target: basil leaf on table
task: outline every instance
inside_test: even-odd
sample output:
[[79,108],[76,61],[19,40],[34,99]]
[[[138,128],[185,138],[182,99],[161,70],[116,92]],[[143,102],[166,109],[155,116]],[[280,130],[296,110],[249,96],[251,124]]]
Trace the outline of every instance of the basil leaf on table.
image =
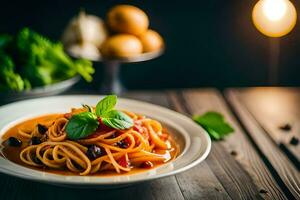
[[231,126],[231,125],[226,122],[223,115],[217,112],[208,112],[203,115],[199,116],[194,116],[193,119],[196,122],[204,128],[209,134],[211,138],[215,140],[219,140],[223,138],[227,135],[233,132],[234,130]]
[[72,116],[66,126],[66,130],[67,136],[71,139],[75,139],[73,140],[80,139],[86,137],[91,134],[95,132],[99,125],[99,123],[96,115],[90,112],[83,112]]
[[109,95],[107,96],[100,101],[98,103],[96,106],[96,115],[99,117],[108,112],[112,110],[116,104],[117,102],[117,96],[115,95]]
[[102,121],[102,123],[109,127],[121,130],[126,129],[127,129],[133,126],[133,121],[129,116],[124,113],[120,111],[115,110],[111,110],[111,111],[107,113],[101,117]]

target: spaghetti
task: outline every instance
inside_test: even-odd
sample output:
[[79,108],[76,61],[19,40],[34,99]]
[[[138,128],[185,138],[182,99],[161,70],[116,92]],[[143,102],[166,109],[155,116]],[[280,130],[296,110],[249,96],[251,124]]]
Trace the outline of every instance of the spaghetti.
[[[73,115],[87,111],[87,107],[79,109],[74,109],[69,113],[44,116],[39,118],[33,119],[18,125],[3,136],[7,139],[12,136],[22,141],[22,146],[20,147],[19,156],[21,163],[35,168],[67,171],[81,175],[100,174],[105,171],[114,171],[117,173],[125,173],[133,170],[137,168],[150,168],[167,162],[175,158],[179,150],[171,136],[162,126],[158,121],[127,111],[122,111],[133,120],[133,126],[127,129],[120,130],[109,127],[100,122],[100,124],[96,131],[86,137],[75,140],[71,140],[66,132],[66,127]],[[8,152],[6,157],[10,158]]]

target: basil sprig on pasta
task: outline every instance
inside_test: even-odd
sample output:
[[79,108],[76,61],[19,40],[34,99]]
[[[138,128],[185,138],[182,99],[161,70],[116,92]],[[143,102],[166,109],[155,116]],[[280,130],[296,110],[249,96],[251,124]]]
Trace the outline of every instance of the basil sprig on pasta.
[[72,116],[66,126],[66,133],[70,139],[80,139],[88,136],[95,132],[99,126],[99,120],[105,125],[112,128],[120,130],[127,129],[133,126],[133,120],[129,116],[122,112],[114,109],[117,102],[117,96],[113,95],[109,95],[104,98],[100,101],[98,103],[94,111],[91,107],[87,105],[83,105],[88,111],[77,114]]
[[95,132],[99,125],[99,123],[96,115],[90,112],[83,112],[72,116],[72,117],[69,121],[66,127],[66,131],[69,138],[72,139],[78,139],[83,138],[89,135],[94,132]]

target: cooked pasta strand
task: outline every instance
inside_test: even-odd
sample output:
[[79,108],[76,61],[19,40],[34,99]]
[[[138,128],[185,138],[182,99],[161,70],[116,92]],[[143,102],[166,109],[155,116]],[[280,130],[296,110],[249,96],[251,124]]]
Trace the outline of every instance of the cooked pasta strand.
[[[179,150],[172,138],[166,131],[158,121],[127,111],[122,111],[133,119],[135,126],[126,130],[118,130],[105,127],[101,123],[96,132],[85,138],[77,140],[69,140],[65,130],[70,118],[74,115],[87,110],[85,109],[72,109],[72,113],[60,114],[55,117],[51,117],[43,119],[43,124],[46,130],[41,134],[38,129],[37,123],[31,126],[20,126],[16,134],[25,141],[19,156],[21,161],[27,165],[52,169],[65,170],[82,175],[95,174],[107,170],[113,170],[119,173],[132,171],[132,169],[140,166],[145,162],[150,161],[157,164],[164,163],[175,158]],[[33,137],[42,138],[40,144],[32,145],[29,142]],[[90,152],[96,148],[98,152]]]

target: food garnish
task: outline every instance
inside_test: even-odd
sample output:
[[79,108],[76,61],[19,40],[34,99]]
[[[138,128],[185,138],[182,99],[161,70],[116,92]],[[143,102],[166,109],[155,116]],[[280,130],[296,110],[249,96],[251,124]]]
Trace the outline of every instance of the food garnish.
[[234,132],[234,130],[231,125],[226,122],[223,115],[217,112],[213,112],[211,111],[206,113],[202,115],[197,115],[193,117],[193,120],[204,128],[208,133],[212,139],[216,140],[220,140],[224,138],[227,135],[233,132]]
[[89,108],[87,112],[83,112],[72,116],[66,126],[66,130],[67,134],[70,139],[78,139],[86,137],[90,135],[95,132],[99,125],[99,120],[105,125],[112,128],[119,130],[127,129],[133,126],[133,120],[129,116],[122,112],[114,109],[117,102],[117,96],[113,95],[109,95],[102,99],[96,106],[95,110],[88,106],[84,105],[85,108]]

